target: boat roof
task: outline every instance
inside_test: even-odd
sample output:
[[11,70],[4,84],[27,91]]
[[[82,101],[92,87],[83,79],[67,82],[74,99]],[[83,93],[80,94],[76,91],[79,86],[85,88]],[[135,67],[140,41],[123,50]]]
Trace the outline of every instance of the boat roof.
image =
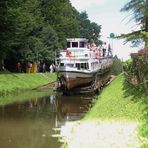
[[82,41],[86,42],[89,41],[85,38],[67,38],[69,39],[65,39],[70,42],[75,42]]

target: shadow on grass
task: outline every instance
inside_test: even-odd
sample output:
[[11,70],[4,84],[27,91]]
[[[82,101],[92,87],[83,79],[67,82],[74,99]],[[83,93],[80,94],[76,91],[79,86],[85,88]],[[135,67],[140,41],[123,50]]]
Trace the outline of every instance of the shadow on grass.
[[129,83],[125,80],[123,83],[124,97],[132,96],[132,101],[137,102],[141,101],[145,104],[148,104],[148,96],[146,93],[145,95],[145,90],[140,86],[135,86]]
[[13,74],[9,71],[0,71],[0,74]]
[[[129,83],[125,80],[123,83],[124,96],[125,98],[130,96],[131,97],[131,101],[136,102],[142,102],[143,106],[144,104],[143,114],[143,118],[142,116],[143,123],[141,127],[140,126],[139,131],[140,135],[146,138],[148,138],[148,96],[145,92],[145,91],[142,87],[138,86],[137,87],[132,85],[132,84]],[[140,148],[146,148],[148,147],[148,143],[147,143],[141,146],[143,147]]]
[[12,72],[5,70],[7,71],[0,71],[0,74],[7,75],[11,75],[17,78],[18,76],[15,74],[22,74],[20,73],[16,73]]

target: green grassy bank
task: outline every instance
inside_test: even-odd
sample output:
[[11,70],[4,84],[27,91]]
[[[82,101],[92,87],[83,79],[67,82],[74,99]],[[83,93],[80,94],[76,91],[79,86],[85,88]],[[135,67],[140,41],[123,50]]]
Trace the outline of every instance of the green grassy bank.
[[32,89],[42,85],[46,84],[50,82],[52,82],[56,80],[56,75],[53,73],[21,73],[17,74],[13,73],[3,73],[5,74],[0,74],[0,96],[4,96],[12,93],[16,93],[26,90]]
[[148,96],[143,95],[140,91],[139,93],[138,90],[131,87],[126,84],[124,80],[124,76],[122,75],[120,75],[108,86],[105,88],[99,96],[97,96],[94,107],[89,111],[85,118],[86,119],[126,119],[141,120],[143,116],[143,114],[146,109],[146,103],[143,102],[143,101],[148,99]]
[[[111,84],[104,89],[100,95],[96,98],[94,107],[89,110],[84,119],[84,121],[93,120],[99,120],[104,121],[102,120],[111,121],[113,120],[118,121],[136,121],[140,123],[141,123],[139,129],[138,128],[139,134],[139,135],[147,139],[148,139],[148,96],[142,92],[138,89],[131,86],[125,82],[123,74],[117,77]],[[142,145],[142,148],[146,148],[148,147],[148,143]]]

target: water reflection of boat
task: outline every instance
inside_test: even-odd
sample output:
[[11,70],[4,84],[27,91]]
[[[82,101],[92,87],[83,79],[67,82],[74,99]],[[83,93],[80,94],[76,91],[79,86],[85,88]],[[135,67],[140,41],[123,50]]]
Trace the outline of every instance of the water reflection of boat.
[[67,97],[61,98],[56,99],[57,112],[56,127],[60,127],[65,124],[65,122],[69,121],[73,121],[81,119],[84,115],[85,113],[88,109],[91,101],[87,99],[87,100],[82,99],[81,96],[77,96],[77,98],[75,98],[71,96],[72,97]]

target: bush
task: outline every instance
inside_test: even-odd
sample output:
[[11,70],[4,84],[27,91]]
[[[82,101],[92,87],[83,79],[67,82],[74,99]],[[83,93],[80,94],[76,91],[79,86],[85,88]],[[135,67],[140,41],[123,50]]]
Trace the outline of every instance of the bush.
[[124,66],[125,75],[126,73],[126,78],[129,82],[133,84],[138,85],[146,90],[148,89],[148,65],[147,67],[148,63],[148,47],[145,47],[145,48],[138,51],[138,53],[132,53],[131,55],[131,59],[125,62],[123,68]]
[[113,64],[111,68],[111,73],[114,75],[118,75],[123,72],[123,66],[122,61],[115,56],[113,59]]

